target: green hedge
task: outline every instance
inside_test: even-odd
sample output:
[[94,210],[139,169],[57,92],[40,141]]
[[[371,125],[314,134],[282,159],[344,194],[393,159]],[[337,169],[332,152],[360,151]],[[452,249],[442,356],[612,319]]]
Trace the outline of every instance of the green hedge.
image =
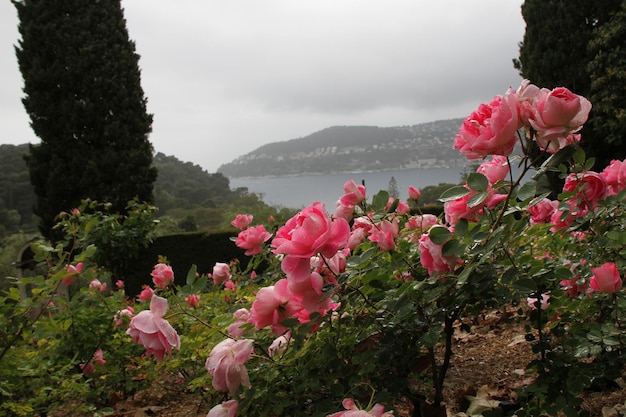
[[231,232],[209,233],[203,232],[172,235],[159,237],[147,248],[140,250],[138,258],[127,272],[125,278],[125,291],[128,296],[136,296],[145,284],[152,286],[151,270],[158,261],[159,256],[165,256],[175,273],[175,284],[184,285],[189,268],[195,264],[201,274],[211,273],[216,262],[222,262],[227,263],[237,258],[241,263],[243,269],[248,261],[248,257],[244,255],[244,251],[235,246],[231,238],[237,236],[237,231]]

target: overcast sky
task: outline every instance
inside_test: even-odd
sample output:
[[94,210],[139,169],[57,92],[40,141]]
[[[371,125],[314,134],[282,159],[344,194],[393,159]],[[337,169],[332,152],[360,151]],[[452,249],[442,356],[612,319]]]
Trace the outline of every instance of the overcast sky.
[[[302,137],[333,125],[399,126],[466,116],[480,104],[519,85],[521,79],[512,65],[524,33],[524,22],[520,13],[521,0],[123,0],[129,33],[141,57],[142,85],[148,100],[148,111],[154,114],[153,132],[150,137],[156,151],[195,163],[213,173],[220,166],[267,143]],[[0,0],[0,143],[37,143],[21,103],[22,83],[14,52],[19,35],[17,29],[18,20],[13,4]]]

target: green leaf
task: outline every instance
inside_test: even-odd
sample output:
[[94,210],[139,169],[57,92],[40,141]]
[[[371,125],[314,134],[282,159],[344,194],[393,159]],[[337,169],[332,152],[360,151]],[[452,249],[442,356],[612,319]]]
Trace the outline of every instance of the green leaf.
[[460,245],[459,241],[456,239],[451,239],[444,243],[444,244],[442,248],[442,255],[445,256],[456,256]]
[[389,194],[386,190],[381,190],[374,196],[373,201],[373,205],[377,208],[381,209],[385,207],[388,202],[389,198]]
[[429,236],[432,242],[436,244],[442,244],[448,240],[451,236],[451,232],[447,228],[440,226],[433,226],[429,231]]
[[195,282],[197,273],[197,266],[194,264],[193,263],[189,270],[186,277],[186,283],[187,285],[191,285]]
[[486,176],[480,173],[475,172],[468,175],[467,184],[471,189],[475,191],[482,192],[487,191],[489,187],[489,182]]
[[513,288],[523,294],[529,294],[537,291],[538,289],[535,281],[529,278],[522,278],[513,282]]
[[487,192],[480,192],[470,197],[466,205],[470,208],[476,207],[482,203],[489,197],[489,193]]
[[533,182],[528,182],[522,185],[517,193],[517,197],[520,201],[524,201],[526,200],[534,197],[536,192],[536,184]]
[[464,236],[466,233],[468,229],[468,223],[467,219],[459,219],[455,225],[454,227],[455,233],[458,236]]
[[440,196],[439,201],[444,202],[444,203],[450,201],[456,200],[465,196],[471,192],[466,187],[460,186],[455,186],[442,193],[441,198]]

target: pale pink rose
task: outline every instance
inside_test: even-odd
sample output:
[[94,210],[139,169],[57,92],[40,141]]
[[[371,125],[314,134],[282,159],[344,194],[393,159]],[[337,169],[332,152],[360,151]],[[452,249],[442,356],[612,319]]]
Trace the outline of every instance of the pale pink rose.
[[155,265],[151,274],[154,285],[158,288],[165,288],[171,284],[174,280],[174,274],[173,270],[170,266],[163,263],[158,263],[160,264]]
[[64,284],[68,286],[75,282],[76,278],[82,271],[83,267],[83,264],[84,263],[80,262],[75,265],[68,265],[66,269],[66,276],[61,280]]
[[100,289],[102,285],[102,283],[97,279],[93,279],[89,284],[89,288]]
[[406,225],[407,229],[412,230],[417,230],[423,232],[427,231],[431,227],[437,224],[438,220],[436,216],[431,214],[425,214],[413,216],[407,221]]
[[420,190],[412,186],[410,186],[409,185],[408,190],[409,199],[415,201],[420,199],[421,194]]
[[154,291],[153,289],[149,287],[145,287],[140,293],[138,297],[141,301],[146,301],[151,300],[152,296],[153,298]]
[[520,125],[518,118],[517,98],[515,92],[510,91],[504,96],[497,96],[487,104],[481,104],[478,109],[465,119],[454,141],[454,148],[465,154],[468,159],[476,159],[483,158],[489,155],[502,155],[507,156],[511,154],[517,141],[516,133]]
[[281,279],[273,286],[264,287],[259,290],[253,303],[250,311],[249,322],[254,324],[256,329],[261,329],[271,325],[273,333],[279,335],[284,333],[287,329],[280,323],[284,320],[294,316],[302,307],[300,300],[295,297],[289,288],[289,282],[285,279]]
[[396,209],[396,213],[400,215],[405,215],[409,213],[410,212],[410,208],[408,204],[407,203],[403,201],[399,201],[398,205]]
[[133,341],[137,342],[145,346],[147,350],[147,355],[153,355],[157,361],[162,361],[165,353],[171,356],[172,346],[180,350],[180,339],[175,329],[163,317],[167,311],[168,307],[167,299],[154,295],[151,300],[150,309],[142,311],[132,318],[128,329],[126,333],[130,335]]
[[369,231],[364,228],[355,228],[350,234],[346,245],[350,250],[354,250],[355,248],[366,240]]
[[562,87],[558,87],[552,90],[544,89],[539,90],[532,101],[532,114],[529,119],[529,123],[537,132],[535,137],[538,144],[541,148],[548,149],[554,151],[558,150],[561,145],[559,139],[568,137],[570,133],[574,133],[581,129],[586,120],[591,109],[591,103],[585,98],[575,94],[566,88]]
[[268,356],[273,358],[275,356],[283,354],[287,347],[290,341],[291,337],[291,333],[287,332],[285,335],[281,335],[272,342],[268,349]]
[[346,410],[326,416],[327,417],[393,417],[394,415],[393,411],[384,412],[384,406],[380,404],[375,404],[369,412],[365,410],[361,410],[356,406],[355,401],[351,398],[347,398],[342,401],[342,405]]
[[532,116],[534,111],[533,103],[540,90],[540,88],[530,82],[530,81],[526,79],[522,81],[520,86],[516,92],[516,96],[518,100],[519,104],[519,115],[521,123],[525,126],[530,126],[529,120]]
[[134,315],[134,309],[130,306],[126,308],[118,311],[114,316],[114,320],[115,324],[116,327],[121,325],[130,321]]
[[342,218],[346,220],[346,221],[350,221],[353,217],[355,209],[355,205],[346,205],[341,202],[341,200],[337,200],[335,210],[332,217],[337,218]]
[[350,232],[350,228],[347,221],[342,218],[331,219],[325,210],[324,205],[320,203],[316,203],[304,209],[287,221],[285,225],[279,228],[271,244],[274,249],[273,253],[287,255],[282,259],[281,267],[288,277],[294,276],[299,279],[311,273],[309,259],[316,254],[321,254],[326,257],[331,257],[347,242]]
[[612,262],[608,262],[597,268],[591,268],[593,275],[590,281],[590,288],[597,291],[608,293],[614,293],[622,288],[622,281],[616,264]]
[[242,337],[244,333],[244,329],[240,326],[242,326],[249,322],[250,313],[247,309],[243,308],[236,310],[233,314],[234,321],[228,326],[227,331],[230,336],[237,339]]
[[610,164],[602,171],[601,175],[605,182],[607,187],[607,196],[611,196],[616,195],[622,190],[626,189],[626,160],[622,161],[616,160],[612,160]]
[[230,271],[230,266],[225,263],[218,262],[214,265],[212,275],[214,284],[217,285],[221,283],[231,279],[232,275]]
[[215,406],[209,411],[206,417],[235,417],[238,409],[238,400],[229,400]]
[[559,202],[555,200],[554,201],[547,198],[544,198],[534,205],[528,209],[531,216],[530,221],[531,224],[540,224],[545,223],[551,220],[553,214],[558,208]]
[[272,235],[267,231],[263,225],[261,225],[254,227],[250,227],[240,232],[235,242],[235,245],[240,248],[246,250],[244,255],[249,256],[261,253],[263,249],[263,243],[269,240]]
[[78,208],[74,208],[72,209],[71,210],[71,214],[74,216],[80,216],[80,214],[81,214],[79,209]]
[[251,357],[254,346],[253,341],[248,339],[234,340],[229,338],[221,342],[214,347],[210,353],[205,364],[205,368],[213,377],[212,384],[213,388],[219,391],[228,392],[234,396],[241,384],[247,388],[251,387],[247,370],[245,364]]
[[357,185],[353,180],[349,180],[343,185],[344,195],[340,199],[341,203],[345,205],[350,205],[354,206],[358,205],[365,200],[366,196],[366,190],[364,185]]
[[253,216],[251,215],[239,214],[238,213],[233,221],[231,221],[231,225],[241,230],[245,229],[251,224],[253,220]]
[[190,294],[184,297],[184,298],[187,303],[190,307],[195,307],[198,303],[200,299],[200,295],[198,294]]
[[381,251],[392,251],[395,247],[395,240],[398,236],[399,229],[398,224],[398,218],[396,218],[391,222],[385,220],[381,221],[376,227],[371,228],[368,239],[373,242],[377,243]]
[[[540,308],[541,310],[545,310],[549,305],[549,303],[550,295],[546,293],[542,293],[540,299],[541,297]],[[530,308],[534,310],[536,310],[537,309],[538,299],[537,297],[527,297],[527,302]]]
[[563,189],[564,192],[576,192],[576,198],[581,206],[586,208],[595,207],[599,201],[605,198],[607,190],[606,184],[602,176],[596,172],[592,171],[586,171],[582,173],[571,173],[566,177]]
[[445,227],[443,226],[433,226],[428,232],[423,234],[420,238],[418,248],[420,252],[420,261],[423,267],[427,269],[430,275],[445,272],[452,272],[456,267],[458,265],[463,263],[461,259],[451,256],[444,256],[442,252],[443,244],[434,244],[430,238],[429,234],[435,227]]
[[485,161],[477,168],[476,172],[480,173],[486,176],[490,184],[493,184],[505,179],[509,173],[510,169],[507,157],[498,155],[493,155],[491,161]]

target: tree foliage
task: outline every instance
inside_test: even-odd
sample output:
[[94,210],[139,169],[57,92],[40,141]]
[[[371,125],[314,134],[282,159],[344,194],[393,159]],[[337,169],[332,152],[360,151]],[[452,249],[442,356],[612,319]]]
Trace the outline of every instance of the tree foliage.
[[526,31],[519,49],[519,59],[514,60],[514,65],[523,77],[548,89],[564,86],[591,100],[595,105],[582,132],[583,140],[582,145],[588,155],[596,158],[596,168],[600,169],[609,164],[612,159],[623,159],[626,155],[623,139],[626,135],[626,124],[615,121],[615,115],[624,114],[623,88],[614,88],[623,77],[626,62],[623,58],[623,29],[624,17],[621,2],[610,0],[589,1],[585,0],[526,0],[522,6],[522,14],[526,24]]
[[97,1],[78,2],[67,0],[44,1],[38,0],[12,0],[18,12],[21,38],[15,52],[24,81],[24,94],[23,103],[31,121],[31,127],[42,143],[30,147],[30,152],[26,159],[37,198],[35,212],[40,218],[40,231],[48,236],[57,214],[77,206],[85,198],[111,203],[112,210],[124,213],[127,202],[136,197],[143,201],[152,202],[153,184],[157,174],[152,164],[152,146],[148,140],[153,116],[146,111],[146,99],[140,84],[139,57],[135,52],[135,45],[129,38],[120,1],[101,2]]

